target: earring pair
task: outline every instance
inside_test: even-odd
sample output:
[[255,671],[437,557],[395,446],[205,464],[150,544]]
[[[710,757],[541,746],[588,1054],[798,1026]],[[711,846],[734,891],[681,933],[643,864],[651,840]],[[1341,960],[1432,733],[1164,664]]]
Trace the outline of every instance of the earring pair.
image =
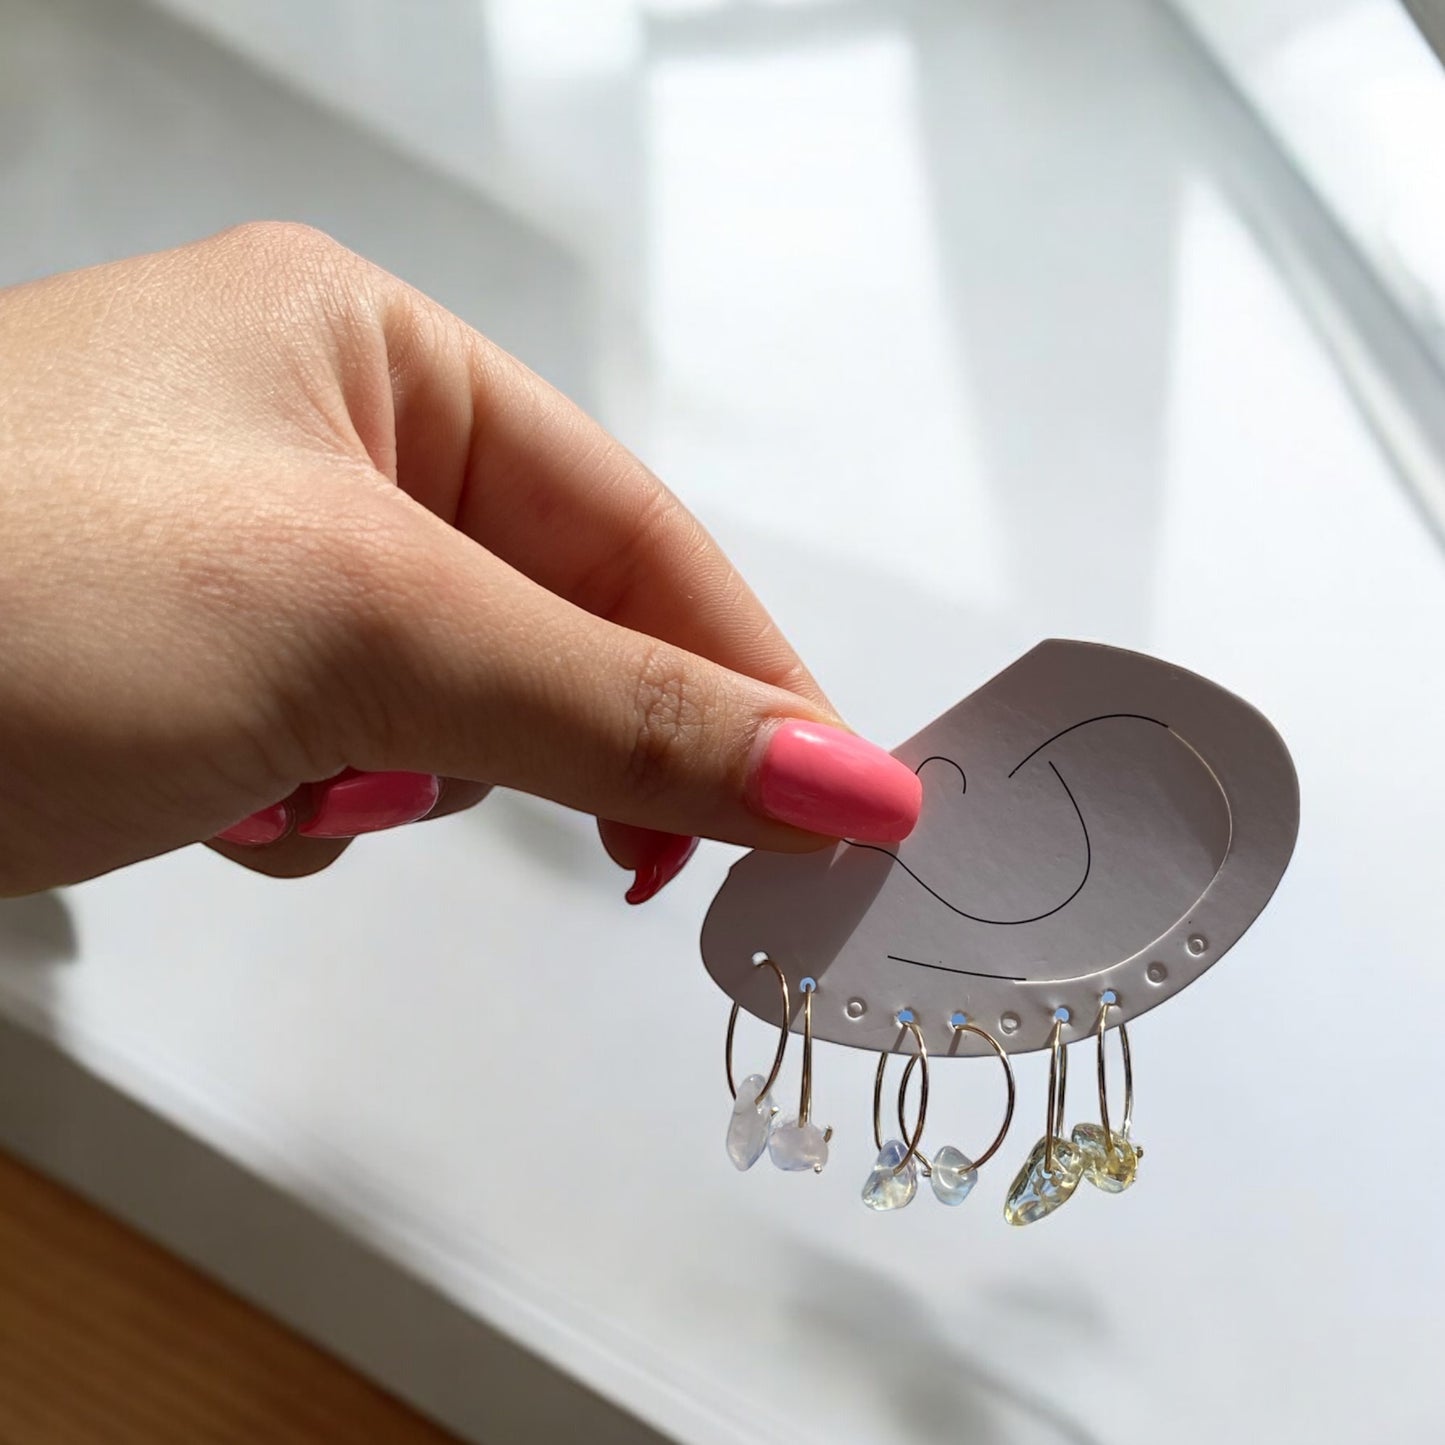
[[827,1162],[832,1127],[821,1129],[811,1121],[813,1082],[812,1002],[816,987],[811,980],[803,980],[803,1050],[798,1113],[780,1118],[771,1094],[782,1067],[789,1038],[791,1003],[787,979],[775,962],[763,956],[754,967],[770,969],[778,981],[781,1003],[779,1040],[768,1075],[750,1074],[738,1085],[734,1082],[734,1038],[741,1005],[733,1002],[725,1039],[725,1070],[733,1105],[726,1141],[728,1157],[740,1172],[752,1168],[766,1151],[775,1166],[787,1172],[822,1171]]
[[1117,1023],[1123,1065],[1124,1111],[1120,1129],[1111,1127],[1107,1090],[1105,1043],[1110,1008],[1117,1007],[1117,995],[1108,990],[1103,995],[1096,1023],[1098,1096],[1101,1123],[1078,1123],[1066,1140],[1063,1136],[1068,1060],[1062,1032],[1069,1019],[1066,1009],[1057,1010],[1051,1038],[1045,1134],[1032,1150],[1013,1181],[1003,1211],[1009,1224],[1023,1226],[1047,1217],[1071,1198],[1080,1182],[1085,1179],[1104,1192],[1120,1193],[1134,1182],[1143,1150],[1130,1139],[1134,1097],[1131,1053],[1124,1019]]
[[[1122,1061],[1124,1105],[1120,1127],[1111,1124],[1105,1051],[1110,1009],[1119,1007],[1115,993],[1103,992],[1096,1023],[1099,1123],[1079,1123],[1064,1137],[1069,1055],[1063,1037],[1069,1017],[1066,1009],[1056,1011],[1051,1038],[1045,1130],[1015,1177],[1003,1208],[1007,1222],[1019,1226],[1039,1221],[1062,1207],[1083,1179],[1106,1193],[1119,1193],[1133,1184],[1144,1150],[1131,1139],[1134,1096],[1131,1048],[1122,1016],[1117,1024]],[[996,1037],[961,1013],[949,1020],[956,1036],[969,1032],[987,1042],[1005,1072],[1007,1098],[1002,1125],[986,1149],[973,1160],[953,1145],[943,1145],[930,1158],[921,1148],[930,1102],[930,1061],[922,1032],[910,1009],[897,1016],[914,1045],[900,1080],[896,1102],[898,1137],[883,1140],[882,1097],[889,1052],[880,1053],[873,1090],[873,1133],[877,1156],[861,1192],[865,1206],[884,1213],[908,1206],[917,1194],[919,1172],[929,1180],[936,1199],[954,1207],[971,1194],[982,1167],[999,1151],[1007,1136],[1015,1109],[1016,1087],[1011,1061]],[[816,984],[803,979],[803,1051],[798,1112],[783,1117],[772,1096],[787,1053],[792,1002],[786,977],[774,961],[761,955],[754,966],[769,969],[777,980],[780,1004],[778,1044],[767,1074],[753,1073],[736,1083],[733,1054],[740,1004],[733,1003],[725,1036],[725,1071],[733,1104],[726,1137],[728,1157],[740,1172],[752,1168],[765,1152],[780,1170],[821,1172],[827,1163],[833,1130],[812,1123],[812,1007]],[[906,1121],[908,1087],[915,1069],[920,1072],[917,1111],[911,1131]]]
[[[873,1097],[873,1134],[878,1157],[862,1188],[862,1203],[876,1211],[890,1211],[907,1206],[916,1195],[919,1169],[929,1179],[935,1197],[944,1205],[957,1206],[965,1201],[978,1181],[979,1169],[993,1157],[1004,1142],[1013,1118],[1016,1094],[1014,1074],[1005,1050],[993,1035],[961,1014],[950,1020],[956,1036],[970,1032],[988,1043],[1001,1063],[1006,1077],[1007,1099],[1003,1123],[990,1145],[973,1160],[953,1145],[942,1145],[930,1159],[920,1148],[929,1102],[929,1061],[923,1036],[910,1011],[898,1020],[914,1039],[915,1051],[905,1067],[897,1095],[898,1139],[882,1140],[881,1099],[889,1053],[881,1052],[876,1070]],[[916,1066],[920,1073],[918,1112],[911,1134],[905,1123],[905,1104],[909,1081]]]

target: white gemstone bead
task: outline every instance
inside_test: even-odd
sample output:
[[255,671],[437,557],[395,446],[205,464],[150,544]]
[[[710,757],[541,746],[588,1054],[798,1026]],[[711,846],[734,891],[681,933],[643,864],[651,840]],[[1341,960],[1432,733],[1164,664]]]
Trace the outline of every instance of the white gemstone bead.
[[815,1123],[799,1124],[796,1116],[790,1115],[776,1123],[768,1139],[768,1150],[771,1161],[778,1168],[787,1171],[801,1171],[810,1169],[820,1173],[828,1158],[828,1144],[821,1129]]
[[941,1202],[951,1206],[961,1204],[968,1196],[978,1179],[978,1171],[970,1159],[954,1146],[943,1146],[934,1154],[931,1165],[931,1185],[936,1198]]
[[862,1200],[868,1208],[878,1211],[886,1211],[902,1208],[913,1200],[917,1188],[916,1161],[911,1157],[904,1168],[898,1169],[908,1152],[906,1143],[898,1140],[890,1140],[883,1146],[862,1190]]
[[757,1094],[767,1080],[760,1073],[746,1076],[739,1086],[728,1128],[726,1144],[728,1156],[739,1171],[749,1170],[766,1150],[774,1112],[771,1096],[766,1094],[759,1098]]

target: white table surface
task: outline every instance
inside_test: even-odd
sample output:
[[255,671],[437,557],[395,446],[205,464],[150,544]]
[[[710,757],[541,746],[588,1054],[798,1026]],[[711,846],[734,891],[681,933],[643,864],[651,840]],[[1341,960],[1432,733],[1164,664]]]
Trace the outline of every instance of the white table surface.
[[[683,1441],[1287,1442],[1422,1441],[1436,1433],[1445,1277],[1436,1049],[1445,993],[1442,857],[1445,579],[1442,557],[1258,239],[1273,162],[1247,125],[1219,125],[1220,98],[1178,31],[1145,5],[601,5],[587,9],[597,33],[568,58],[524,5],[357,6],[342,32],[341,6],[214,5],[249,57],[124,0],[0,0],[0,280],[163,244],[256,214],[310,219],[432,291],[590,405],[677,490],[731,551],[855,727],[895,743],[1045,635],[1089,637],[1148,650],[1219,680],[1267,712],[1294,751],[1304,800],[1299,849],[1273,905],[1225,962],[1134,1030],[1143,1176],[1125,1197],[1084,1196],[1040,1228],[1008,1230],[998,1208],[1013,1165],[1042,1128],[1041,1060],[1020,1060],[1021,1121],[966,1208],[873,1216],[856,1199],[868,1162],[869,1057],[819,1049],[816,1109],[838,1132],[822,1177],[733,1172],[723,1155],[722,1001],[697,961],[696,931],[734,851],[711,844],[657,901],[633,911],[587,820],[525,797],[497,796],[473,814],[367,841],[319,879],[277,885],[196,849],[49,897],[0,905],[0,1053],[22,1058],[17,1027],[48,1042],[0,1076],[0,1134],[298,1322],[473,1438],[517,1438],[456,1333],[410,1352],[309,1271],[300,1224],[258,1232],[245,1189],[192,1198],[200,1154],[212,1150],[397,1269],[398,1319],[414,1282]],[[48,1055],[141,1107],[105,1136],[43,1095]],[[983,1064],[939,1072],[937,1104],[962,1134],[988,1132],[994,1081]]]

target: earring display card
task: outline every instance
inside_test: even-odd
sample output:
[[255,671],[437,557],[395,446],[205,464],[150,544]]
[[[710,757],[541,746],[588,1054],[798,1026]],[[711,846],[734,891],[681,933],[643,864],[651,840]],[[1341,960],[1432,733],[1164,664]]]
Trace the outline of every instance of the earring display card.
[[802,978],[815,978],[814,1036],[865,1049],[907,1051],[910,1037],[896,1015],[911,1009],[932,1052],[981,1055],[988,1045],[951,1025],[960,1013],[998,1033],[1012,1054],[1045,1048],[1058,1009],[1068,1009],[1072,1031],[1091,1028],[1103,990],[1114,991],[1119,1019],[1130,1020],[1187,986],[1236,942],[1269,901],[1289,861],[1298,829],[1298,785],[1289,753],[1272,725],[1250,705],[1209,680],[1145,655],[1095,643],[1046,641],[895,750],[925,785],[922,817],[910,838],[889,847],[848,842],[803,856],[753,852],[734,865],[707,915],[700,942],[707,969],[727,994],[763,1020],[777,1017],[776,990],[753,962],[764,954],[784,970],[796,1002]]

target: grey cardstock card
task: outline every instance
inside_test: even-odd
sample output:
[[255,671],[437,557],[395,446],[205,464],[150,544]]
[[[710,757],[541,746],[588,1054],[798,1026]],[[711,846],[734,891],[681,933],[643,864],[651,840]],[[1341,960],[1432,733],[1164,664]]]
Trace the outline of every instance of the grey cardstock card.
[[801,1028],[802,980],[814,979],[813,1030],[817,1038],[866,1049],[909,1051],[911,1035],[896,1021],[899,1010],[912,1009],[930,1052],[963,1056],[988,1052],[985,1042],[950,1025],[959,1013],[993,1032],[1012,1054],[1048,1046],[1056,1009],[1069,1009],[1073,1037],[1092,1029],[1105,989],[1117,997],[1110,1024],[1133,1018],[1187,986],[1236,942],[1267,903],[1290,860],[1298,827],[1298,784],[1289,755],[1270,722],[1241,699],[1201,677],[1142,654],[1095,644],[1045,641],[894,751],[923,781],[921,820],[908,840],[884,847],[844,842],[806,856],[751,852],[734,865],[703,923],[702,954],[709,972],[728,995],[764,1021],[778,1021],[778,982],[753,959],[766,953],[789,979],[793,1029]]

